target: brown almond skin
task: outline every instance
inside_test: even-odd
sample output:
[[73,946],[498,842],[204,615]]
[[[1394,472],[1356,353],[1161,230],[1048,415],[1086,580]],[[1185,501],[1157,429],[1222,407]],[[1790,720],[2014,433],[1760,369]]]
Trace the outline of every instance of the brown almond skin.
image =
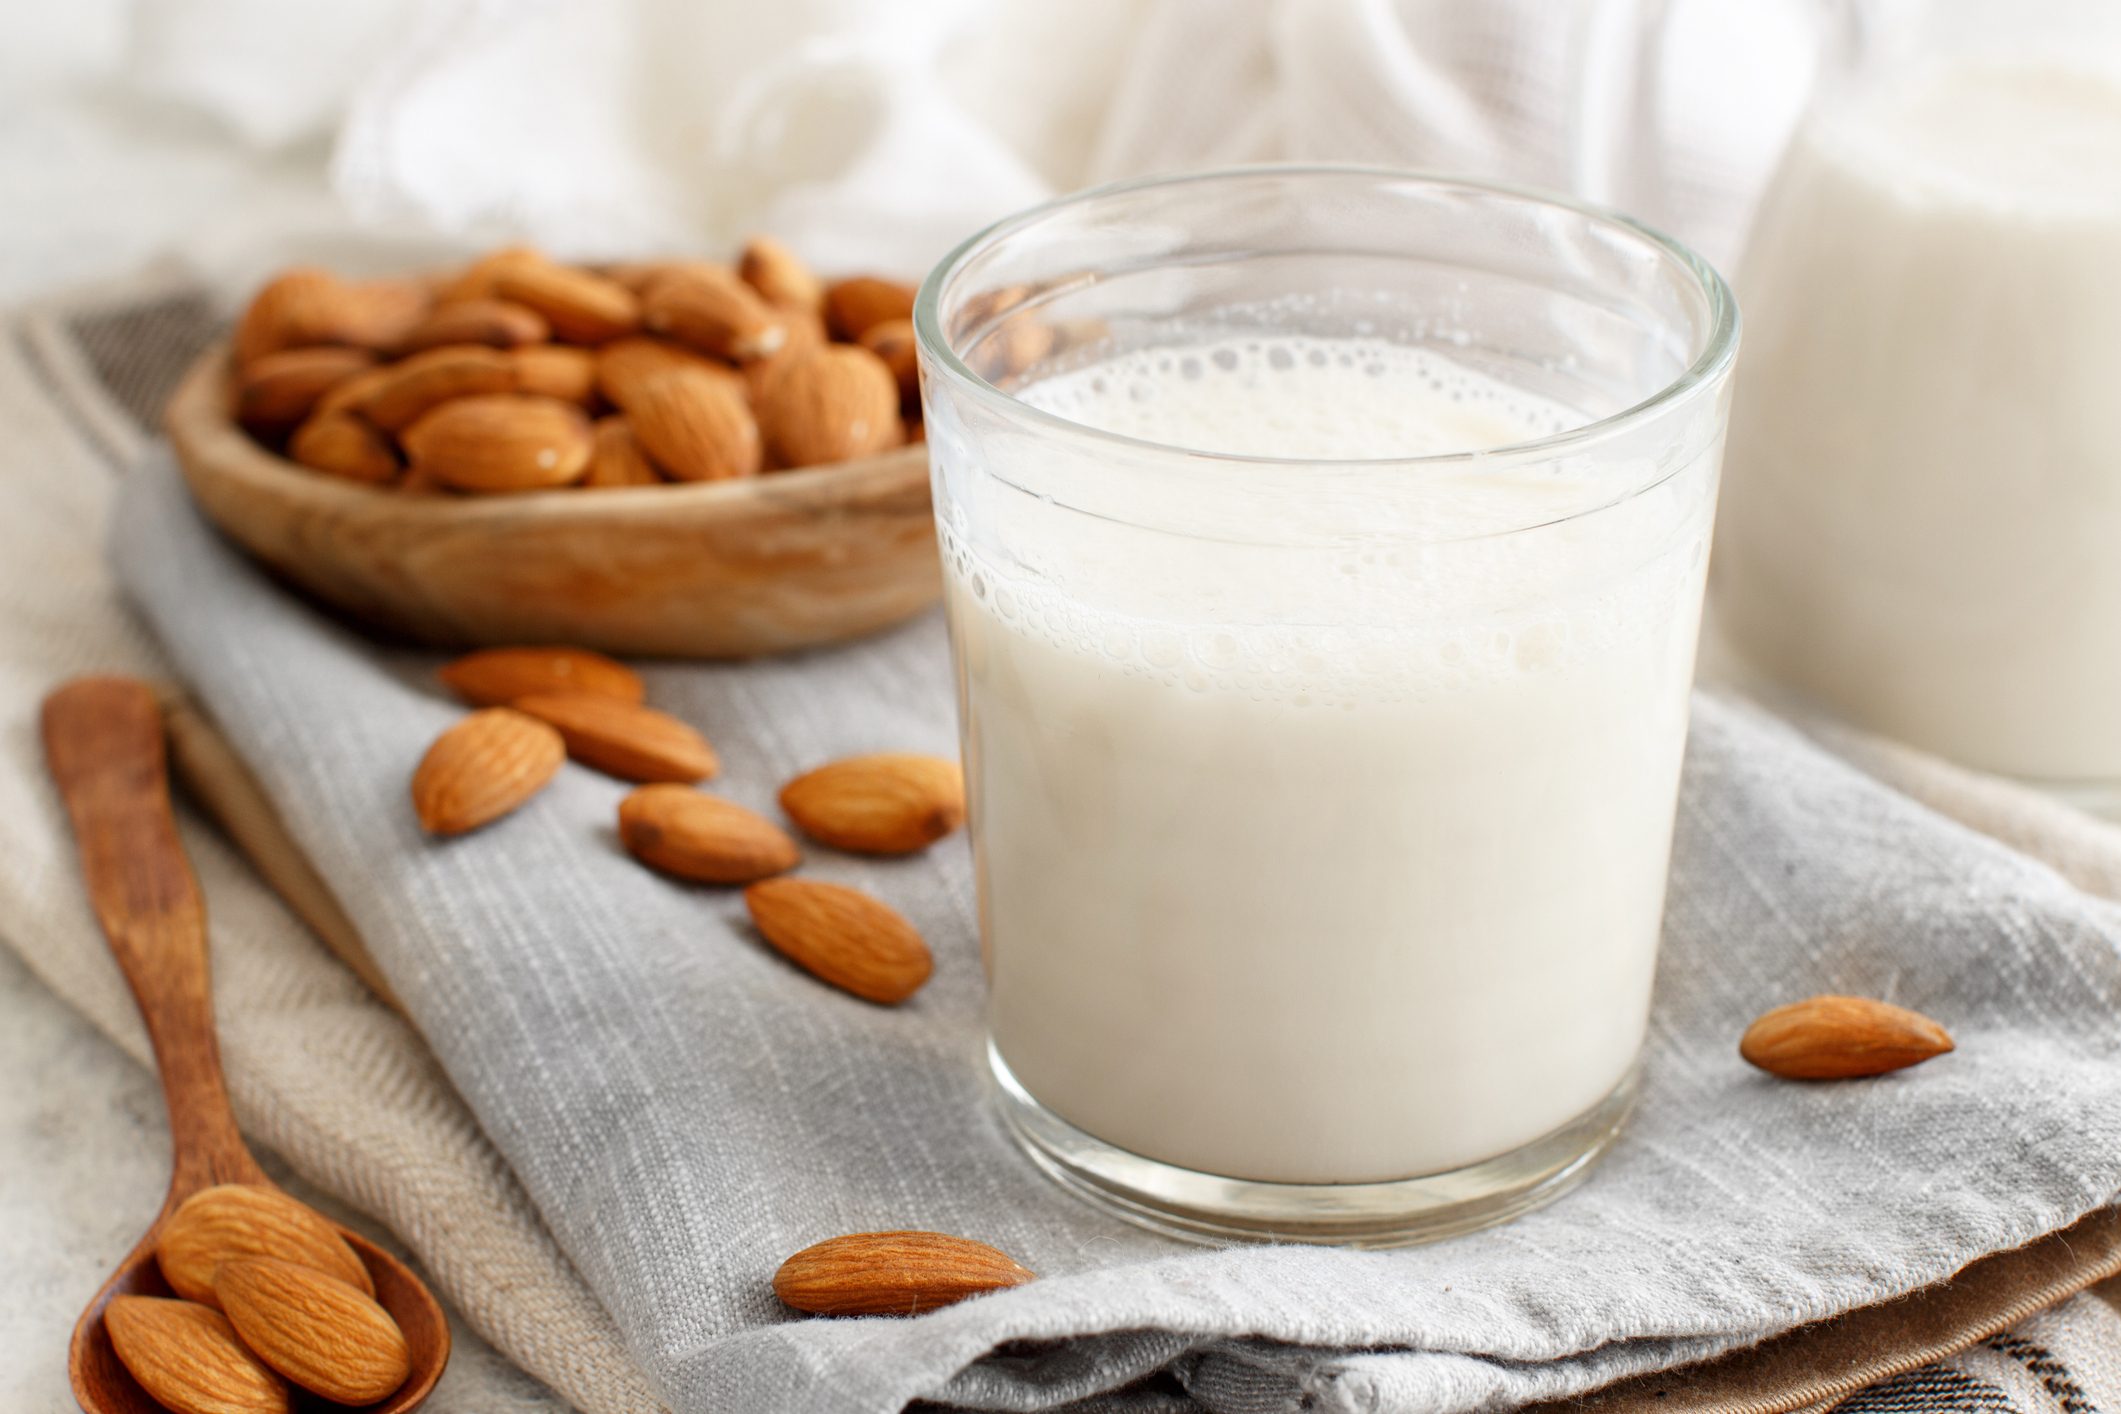
[[398,346],[402,355],[448,345],[481,345],[502,349],[542,343],[551,337],[550,325],[534,309],[509,301],[490,298],[473,298],[436,306],[408,331]]
[[643,326],[709,356],[739,362],[769,356],[783,346],[787,337],[783,317],[746,284],[727,271],[712,267],[678,269],[652,283],[643,299]]
[[902,404],[909,406],[917,404],[919,393],[918,366],[914,326],[909,318],[881,321],[866,330],[859,341],[862,346],[878,356],[890,370],[897,382]]
[[517,349],[513,352],[517,391],[527,395],[541,396],[585,406],[593,403],[597,394],[597,353],[593,350],[561,345],[534,345]]
[[433,409],[405,431],[402,440],[411,466],[458,490],[488,493],[542,490],[570,484],[585,475],[595,446],[587,419],[579,407],[554,399],[514,393],[458,398]]
[[597,388],[604,399],[622,410],[630,407],[650,379],[674,369],[694,369],[735,389],[743,387],[742,377],[729,365],[667,340],[641,335],[621,338],[597,349]]
[[888,367],[872,352],[859,346],[827,345],[796,360],[776,375],[761,394],[758,410],[759,425],[775,462],[787,468],[826,464],[877,454],[903,442],[898,383]]
[[595,447],[589,469],[581,484],[584,488],[607,489],[662,485],[664,480],[640,446],[625,415],[611,415],[597,420],[593,428]]
[[882,753],[843,759],[812,770],[785,784],[778,798],[783,809],[807,836],[832,848],[865,854],[898,855],[919,851],[956,830],[966,817],[965,786],[960,765],[944,758],[904,753]]
[[743,248],[738,263],[738,275],[768,304],[779,308],[814,313],[823,309],[824,283],[784,244],[768,236],[753,236]]
[[382,485],[395,479],[402,466],[391,439],[360,417],[346,412],[322,412],[313,415],[295,431],[287,446],[290,458],[309,468],[365,484]]
[[871,276],[862,276],[839,280],[829,285],[825,293],[824,309],[827,323],[836,339],[858,342],[871,326],[888,320],[911,319],[917,291],[913,285]]
[[710,481],[756,476],[763,466],[763,444],[758,424],[733,384],[695,369],[673,368],[642,380],[625,405],[633,436],[658,469],[676,481]]
[[596,345],[638,330],[641,324],[641,302],[629,289],[617,282],[578,268],[537,260],[522,260],[501,265],[492,275],[492,294],[535,310],[548,322],[556,339],[575,344]]
[[776,878],[754,883],[745,890],[746,906],[761,936],[779,952],[819,979],[866,1000],[882,1005],[895,1005],[914,995],[933,973],[933,957],[914,925],[885,903],[850,887],[799,878]]
[[561,734],[548,724],[506,706],[475,711],[439,736],[419,763],[412,781],[412,798],[419,822],[431,834],[448,837],[467,833],[511,813],[543,788],[566,760],[567,750]]
[[784,372],[810,354],[828,344],[830,337],[819,315],[788,310],[785,314],[786,342],[771,355],[745,363],[740,371],[747,395],[754,408],[762,406],[770,390]]
[[186,1200],[164,1227],[157,1244],[157,1263],[165,1279],[178,1295],[210,1307],[218,1306],[212,1283],[219,1264],[241,1258],[271,1256],[308,1266],[373,1293],[372,1281],[364,1265],[336,1227],[318,1213],[283,1193],[254,1185],[226,1184],[203,1189]]
[[507,706],[523,697],[539,693],[587,692],[638,705],[645,698],[645,685],[637,673],[603,654],[568,646],[521,646],[479,650],[452,661],[438,670],[438,678],[461,699],[475,707]]
[[155,1401],[175,1414],[288,1414],[292,1402],[287,1383],[242,1343],[228,1318],[219,1311],[187,1301],[119,1294],[104,1311],[104,1325],[120,1363]]
[[1906,1068],[1954,1050],[1954,1043],[1944,1028],[1922,1014],[1873,999],[1835,995],[1820,995],[1768,1011],[1749,1026],[1740,1043],[1740,1055],[1753,1066],[1784,1079],[1827,1080],[1873,1076]]
[[320,400],[334,387],[374,366],[374,358],[365,349],[326,346],[283,350],[259,357],[242,366],[237,379],[235,407],[237,421],[255,434],[273,436],[284,432],[307,418]]
[[795,1310],[822,1315],[917,1315],[987,1292],[1016,1286],[1035,1279],[1035,1274],[992,1247],[961,1237],[922,1231],[887,1231],[845,1235],[814,1244],[784,1261],[772,1279],[776,1297]]
[[313,267],[295,267],[279,273],[259,290],[239,320],[233,339],[234,354],[240,365],[281,350],[331,344],[358,344],[361,332],[356,298],[345,282],[329,271]]
[[474,396],[505,394],[516,390],[516,365],[508,352],[479,345],[451,345],[421,352],[379,371],[380,377],[351,409],[384,430],[398,434],[430,411],[448,401]]
[[516,699],[512,707],[552,726],[563,738],[568,756],[583,764],[628,781],[690,783],[712,778],[719,770],[719,761],[707,740],[691,726],[668,714],[603,695],[580,692],[533,693]]
[[443,279],[435,290],[434,299],[437,306],[472,299],[496,298],[496,284],[504,271],[548,265],[552,263],[549,257],[533,246],[519,244],[497,248],[479,257],[450,277]]
[[736,803],[678,784],[649,784],[630,793],[619,805],[618,820],[621,842],[639,861],[673,876],[697,882],[726,885],[749,884],[795,868],[801,857],[795,842],[772,822]]
[[410,1373],[410,1348],[395,1321],[370,1296],[345,1283],[288,1262],[266,1259],[225,1262],[216,1279],[216,1293],[237,1335],[261,1361],[289,1381],[338,1404],[359,1405],[379,1401],[402,1385]]

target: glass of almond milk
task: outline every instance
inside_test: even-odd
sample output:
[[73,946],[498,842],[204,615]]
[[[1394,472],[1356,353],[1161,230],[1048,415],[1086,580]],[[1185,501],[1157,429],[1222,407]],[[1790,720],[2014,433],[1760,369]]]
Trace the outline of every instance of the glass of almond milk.
[[1385,1244],[1445,1235],[1504,1219],[1562,1191],[1613,1138],[1630,1105],[1654,970],[1738,315],[1722,280],[1688,250],[1619,216],[1523,190],[1355,168],[1258,168],[1105,187],[1007,220],[966,242],[931,275],[915,312],[971,808],[994,1072],[1003,1117],[1032,1158],[1074,1190],[1137,1221],[1182,1235]]

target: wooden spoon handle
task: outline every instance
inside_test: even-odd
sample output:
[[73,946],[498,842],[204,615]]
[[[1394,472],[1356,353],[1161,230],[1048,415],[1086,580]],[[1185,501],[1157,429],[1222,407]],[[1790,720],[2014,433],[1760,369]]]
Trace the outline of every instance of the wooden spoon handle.
[[156,698],[147,684],[123,677],[89,677],[68,682],[43,702],[42,731],[47,760],[72,819],[92,906],[144,1019],[160,1072],[174,1145],[171,1201],[215,1182],[260,1182],[264,1177],[243,1144],[227,1099],[214,1030],[204,901],[176,830],[168,790],[161,716]]

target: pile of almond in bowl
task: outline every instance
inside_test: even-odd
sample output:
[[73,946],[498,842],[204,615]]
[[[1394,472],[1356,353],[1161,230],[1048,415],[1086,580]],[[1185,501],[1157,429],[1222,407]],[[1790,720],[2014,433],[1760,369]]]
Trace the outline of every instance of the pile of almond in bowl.
[[284,270],[257,293],[234,333],[233,407],[236,419],[259,443],[319,473],[408,492],[479,494],[714,481],[846,461],[882,453],[921,436],[909,285],[866,275],[826,284],[779,242],[757,236],[734,263],[672,261],[593,268],[559,263],[528,247],[504,247],[442,277],[349,281],[318,267]]

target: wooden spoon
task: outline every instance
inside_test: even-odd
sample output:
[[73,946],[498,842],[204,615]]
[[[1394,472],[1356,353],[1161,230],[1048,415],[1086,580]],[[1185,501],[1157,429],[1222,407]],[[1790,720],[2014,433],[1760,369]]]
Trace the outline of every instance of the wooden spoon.
[[[172,1296],[153,1255],[162,1227],[184,1198],[203,1188],[228,1182],[274,1188],[246,1148],[228,1103],[214,1032],[204,902],[175,827],[168,794],[161,713],[149,686],[121,677],[89,677],[67,683],[45,699],[41,723],[47,761],[70,813],[94,910],[145,1021],[162,1081],[174,1149],[169,1194],[150,1229],[85,1309],[71,1339],[69,1371],[75,1396],[86,1414],[162,1414],[116,1358],[102,1316],[117,1295]],[[404,1414],[424,1402],[447,1363],[451,1335],[434,1296],[403,1264],[357,1234],[341,1230],[374,1279],[376,1298],[396,1320],[410,1347],[412,1373],[396,1393],[366,1408],[373,1414]]]

